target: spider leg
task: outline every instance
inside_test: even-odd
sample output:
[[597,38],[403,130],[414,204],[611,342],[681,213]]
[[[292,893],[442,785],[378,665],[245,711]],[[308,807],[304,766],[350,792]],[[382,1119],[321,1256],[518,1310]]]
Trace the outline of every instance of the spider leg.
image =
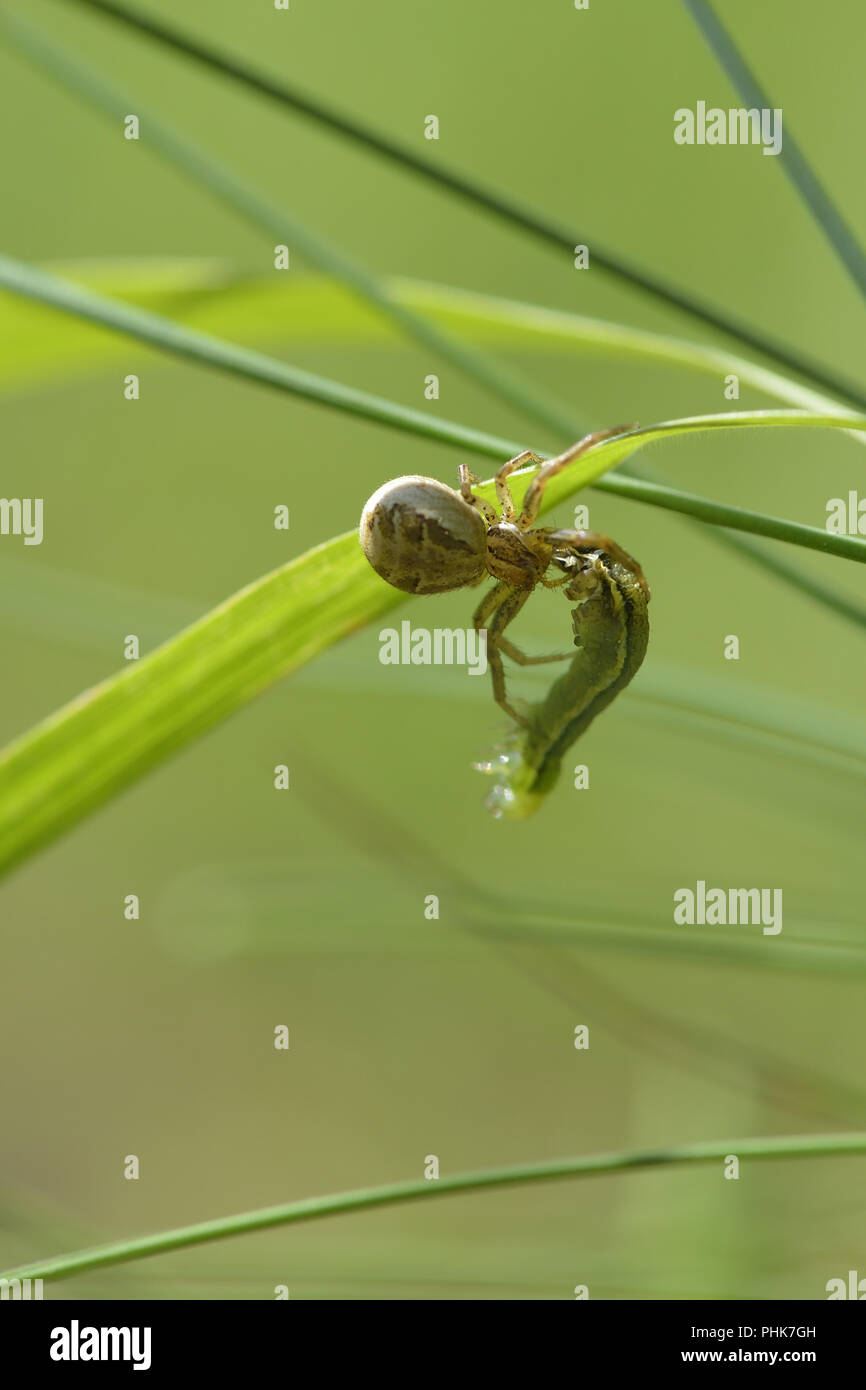
[[512,590],[512,586],[504,581],[499,581],[484,597],[473,615],[472,623],[475,630],[479,630],[485,626],[486,620]]
[[468,468],[466,464],[460,464],[459,469],[460,491],[463,500],[481,512],[489,526],[496,524],[498,518],[494,508],[483,499],[475,497],[471,490],[472,485],[479,485],[480,481]]
[[620,425],[607,430],[590,433],[578,441],[560,455],[544,463],[530,484],[524,499],[523,508],[517,520],[518,529],[524,530],[532,525],[538,514],[544,490],[550,480],[586,451],[606,438],[624,433],[635,425]]
[[516,514],[516,509],[510,489],[506,482],[508,476],[523,465],[530,462],[542,466],[544,461],[531,450],[525,450],[501,466],[495,477],[496,494],[502,510],[501,520],[508,522],[514,521]]
[[505,581],[500,581],[481,602],[473,616],[473,625],[477,631],[486,625],[487,637],[487,659],[491,674],[494,700],[517,724],[525,727],[528,721],[510,705],[507,699],[504,670],[500,650],[503,630],[517,615],[529,596],[531,589],[516,589]]
[[574,655],[574,651],[540,656],[528,656],[506,639],[500,636],[498,640],[498,647],[500,651],[520,665],[524,666],[549,663],[557,661],[571,659]]

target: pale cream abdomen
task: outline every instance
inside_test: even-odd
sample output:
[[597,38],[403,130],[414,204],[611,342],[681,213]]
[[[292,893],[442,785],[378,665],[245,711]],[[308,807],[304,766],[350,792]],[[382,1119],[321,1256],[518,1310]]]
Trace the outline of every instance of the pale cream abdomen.
[[365,506],[360,520],[359,539],[366,557],[376,572],[393,586],[412,594],[439,593],[477,583],[486,571],[486,526],[481,514],[468,504],[457,492],[436,480],[416,474],[389,481],[374,493]]

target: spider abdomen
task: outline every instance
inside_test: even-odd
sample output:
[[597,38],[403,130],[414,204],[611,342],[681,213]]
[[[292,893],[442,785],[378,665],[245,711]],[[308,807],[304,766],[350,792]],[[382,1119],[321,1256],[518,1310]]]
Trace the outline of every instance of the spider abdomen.
[[362,512],[359,530],[361,547],[374,570],[391,585],[412,594],[439,593],[477,583],[486,571],[486,526],[482,516],[455,491],[439,481],[419,475],[410,475],[387,482],[371,496]]

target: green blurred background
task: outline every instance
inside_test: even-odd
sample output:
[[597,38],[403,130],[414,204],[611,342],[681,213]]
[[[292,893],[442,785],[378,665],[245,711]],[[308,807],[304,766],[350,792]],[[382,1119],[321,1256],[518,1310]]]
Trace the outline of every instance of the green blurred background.
[[[442,1173],[607,1149],[866,1126],[864,974],[833,964],[836,946],[860,950],[864,645],[857,629],[720,546],[711,532],[650,508],[589,492],[590,521],[639,557],[653,589],[651,650],[639,678],[574,752],[591,770],[590,792],[561,784],[536,820],[510,825],[489,819],[474,762],[503,732],[487,683],[452,668],[382,668],[377,627],[359,633],[111,803],[3,884],[1,1265],[312,1194],[422,1176],[425,1154],[438,1154]],[[205,6],[148,0],[147,8],[293,81],[409,145],[577,228],[853,376],[861,363],[862,305],[774,160],[753,149],[675,147],[672,111],[696,103],[740,105],[680,4],[539,2],[333,3],[214,0]],[[366,497],[389,476],[420,471],[453,483],[462,454],[112,341],[100,358],[53,363],[59,316],[25,308],[47,365],[9,373],[3,396],[2,495],[45,497],[44,545],[0,538],[1,737],[9,739],[121,665],[124,634],[139,633],[143,653],[256,576],[355,524]],[[823,1298],[826,1280],[864,1266],[862,1161],[852,1158],[744,1165],[737,1183],[715,1168],[675,1169],[436,1200],[262,1234],[75,1278],[56,1293],[85,1298],[269,1298],[280,1283],[296,1298],[569,1298],[580,1283],[596,1298]],[[291,293],[271,268],[273,244],[120,129],[0,46],[0,115],[4,130],[3,248],[38,263],[165,258],[163,312],[212,327],[232,296],[179,289],[187,259],[264,280],[285,298],[285,333],[271,314],[257,345],[313,371],[544,449],[564,444],[460,377],[456,369],[390,333],[329,321],[293,330]],[[211,150],[263,192],[373,268],[718,342],[691,323],[333,137],[68,4],[38,0],[26,13],[150,110]],[[856,229],[863,228],[861,6],[730,2],[724,18]],[[647,459],[686,489],[821,526],[827,499],[862,484],[856,444],[837,432],[774,430],[658,445]],[[529,344],[506,355],[594,426],[727,410],[721,380]],[[785,930],[672,928],[672,892],[696,882],[784,888]],[[569,620],[557,594],[529,603],[518,632],[530,650],[560,646]],[[467,626],[475,594],[411,601],[395,615],[428,626]],[[784,557],[850,596],[862,589],[855,564],[784,547]],[[815,737],[784,741],[700,712],[725,700],[748,721],[801,718]],[[0,323],[9,358],[23,309],[2,298]],[[514,676],[515,690],[541,691],[544,669]],[[272,790],[274,764],[290,765],[291,791]],[[141,374],[141,400],[123,400],[123,376]],[[725,634],[740,635],[740,662],[722,660]],[[273,1027],[291,1027],[291,1051],[273,1051]],[[272,529],[277,503],[291,507],[290,532]],[[427,373],[440,374],[440,401],[424,402]],[[127,1153],[140,1156],[141,1180],[123,1180]],[[124,920],[126,894],[140,895],[141,920]],[[422,139],[427,114],[440,117],[439,143]],[[577,1023],[590,1025],[589,1052],[572,1047]],[[442,900],[438,923],[423,917],[429,893]],[[739,409],[771,404],[744,387]]]

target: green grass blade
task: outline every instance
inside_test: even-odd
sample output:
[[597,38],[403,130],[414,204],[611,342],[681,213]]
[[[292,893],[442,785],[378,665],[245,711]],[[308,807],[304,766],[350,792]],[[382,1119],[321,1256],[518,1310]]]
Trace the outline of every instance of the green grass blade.
[[[812,168],[799,144],[786,124],[779,159],[781,166],[861,293],[866,297],[866,255],[841,213]],[[708,0],[683,0],[709,47],[748,108],[774,110],[775,103],[761,86]]]
[[99,12],[278,103],[301,114],[424,177],[572,256],[574,245],[592,241],[594,264],[614,277],[645,292],[745,344],[815,382],[851,404],[866,409],[866,389],[806,357],[790,350],[786,345],[665,280],[611,253],[594,238],[543,219],[532,210],[476,183],[439,162],[435,165],[415,155],[411,150],[362,126],[295,89],[129,6],[109,0],[75,0],[79,4]]
[[310,1198],[182,1227],[148,1236],[119,1241],[38,1261],[4,1272],[0,1277],[58,1280],[95,1269],[289,1224],[418,1200],[439,1198],[460,1193],[685,1164],[723,1164],[727,1156],[734,1153],[741,1162],[854,1155],[866,1152],[866,1132],[745,1138],[673,1146],[650,1151],[620,1151],[443,1176],[434,1181],[410,1181]]

